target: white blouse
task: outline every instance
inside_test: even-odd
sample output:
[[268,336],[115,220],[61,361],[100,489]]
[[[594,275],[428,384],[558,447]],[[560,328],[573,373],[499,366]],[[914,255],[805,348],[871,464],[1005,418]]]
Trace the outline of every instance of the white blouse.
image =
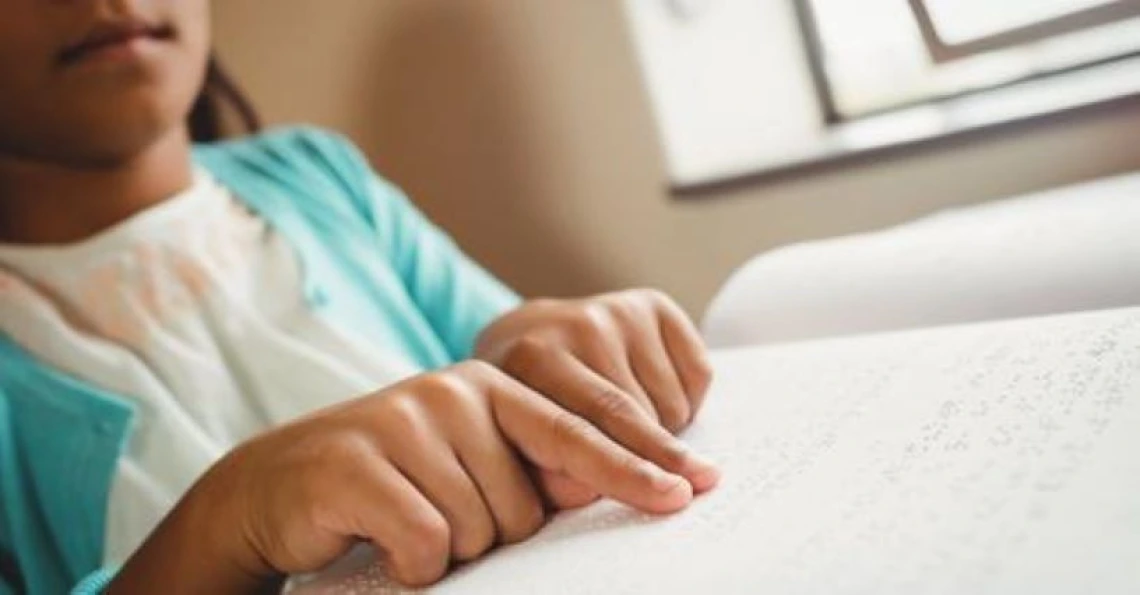
[[205,171],[198,170],[191,188],[89,239],[64,246],[0,245],[0,329],[43,361],[82,380],[132,399],[138,411],[129,445],[112,484],[105,536],[105,564],[123,563],[187,489],[214,462],[236,444],[265,429],[327,405],[393,384],[419,371],[414,363],[326,324],[309,310],[302,299],[300,271],[293,249],[263,221],[244,208]]

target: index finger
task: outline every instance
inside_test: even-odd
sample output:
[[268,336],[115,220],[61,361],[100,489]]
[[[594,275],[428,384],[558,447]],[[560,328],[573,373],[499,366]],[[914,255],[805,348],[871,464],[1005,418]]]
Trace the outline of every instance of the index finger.
[[699,493],[713,488],[719,479],[719,473],[713,465],[693,452],[679,439],[655,421],[642,413],[635,401],[609,380],[603,377],[569,354],[552,355],[543,377],[533,379],[532,385],[534,389],[547,395],[560,394],[558,401],[571,412],[591,422],[608,436],[635,454],[652,462],[666,471],[684,476]]
[[693,496],[692,485],[681,476],[668,472],[622,447],[584,419],[558,406],[505,375],[491,391],[494,417],[502,433],[531,463],[544,470],[563,473],[601,494],[646,512],[660,514],[678,511],[690,503]]

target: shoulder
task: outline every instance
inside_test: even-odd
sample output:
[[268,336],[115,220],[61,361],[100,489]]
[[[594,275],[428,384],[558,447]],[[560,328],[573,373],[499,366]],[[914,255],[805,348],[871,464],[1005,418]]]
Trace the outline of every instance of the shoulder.
[[371,175],[371,168],[357,147],[346,137],[333,131],[311,126],[290,126],[273,128],[258,134],[215,143],[196,145],[194,158],[208,166],[249,167],[256,168],[263,173],[279,170],[307,173],[328,173],[347,177]]
[[325,212],[329,209],[352,216],[374,227],[376,200],[384,201],[386,195],[396,192],[395,187],[378,177],[366,157],[347,137],[335,132],[311,126],[291,126],[270,129],[259,134],[216,143],[197,145],[194,152],[195,161],[248,201],[264,201],[266,193],[289,197],[293,208]]

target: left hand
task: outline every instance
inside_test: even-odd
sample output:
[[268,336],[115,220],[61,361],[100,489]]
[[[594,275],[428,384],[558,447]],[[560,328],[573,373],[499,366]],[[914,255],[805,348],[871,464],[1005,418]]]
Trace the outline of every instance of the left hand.
[[[515,378],[587,420],[636,453],[689,480],[696,493],[712,489],[720,475],[713,466],[687,449],[673,434],[687,427],[701,407],[712,377],[705,346],[691,321],[677,304],[659,291],[633,290],[577,300],[534,300],[498,319],[481,334],[474,355],[497,366]],[[541,477],[549,499],[559,508],[578,507],[595,499],[597,494],[561,476]]]

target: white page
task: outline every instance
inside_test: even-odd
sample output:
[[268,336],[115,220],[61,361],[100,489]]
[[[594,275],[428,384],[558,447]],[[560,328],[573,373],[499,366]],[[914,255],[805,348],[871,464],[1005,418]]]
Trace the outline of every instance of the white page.
[[[759,348],[716,354],[717,377],[705,411],[686,438],[723,465],[724,483],[681,514],[654,519],[609,502],[558,517],[532,541],[498,551],[459,570],[432,590],[439,593],[845,593],[1139,593],[1140,579],[1140,308]],[[380,567],[355,561],[298,591],[304,593],[389,592]]]
[[1025,197],[951,211],[878,232],[790,246],[757,257],[739,269],[718,293],[704,318],[703,327],[710,346],[728,347],[980,321],[1125,307],[1140,303],[1140,172],[1052,190]]

